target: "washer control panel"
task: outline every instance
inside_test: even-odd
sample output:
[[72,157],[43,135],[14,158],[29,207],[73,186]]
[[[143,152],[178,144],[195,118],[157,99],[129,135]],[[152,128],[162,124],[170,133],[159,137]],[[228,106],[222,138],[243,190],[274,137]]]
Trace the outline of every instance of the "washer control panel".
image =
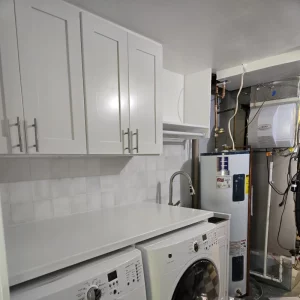
[[124,297],[124,295],[129,293],[141,285],[144,285],[144,276],[141,258],[136,259],[132,260],[123,265],[113,269],[108,272],[102,274],[92,279],[87,281],[78,288],[77,293],[77,300],[97,300],[116,299]]
[[198,236],[190,241],[189,246],[189,251],[193,253],[196,253],[200,251],[209,251],[213,246],[218,245],[217,232],[216,230],[212,230]]

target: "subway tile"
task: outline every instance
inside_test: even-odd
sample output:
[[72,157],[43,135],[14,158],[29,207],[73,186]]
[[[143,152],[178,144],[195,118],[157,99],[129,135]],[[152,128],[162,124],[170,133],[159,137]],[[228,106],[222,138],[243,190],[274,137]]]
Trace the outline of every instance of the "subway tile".
[[175,169],[180,170],[183,164],[183,159],[182,161],[181,157],[166,157],[165,160],[165,168],[166,170],[170,170]]
[[110,175],[116,175],[120,174],[120,173],[131,159],[131,157],[115,157],[113,158],[101,158],[100,167],[100,174],[101,176]]
[[148,171],[147,185],[149,189],[151,187],[156,187],[157,183],[156,171]]
[[101,191],[108,190],[112,190],[117,187],[120,181],[120,177],[119,175],[116,175],[112,176],[101,176],[100,179]]
[[8,181],[8,160],[10,159],[4,158],[0,158],[0,183],[7,183]]
[[30,182],[21,182],[11,183],[9,184],[9,188],[10,202],[13,204],[22,203],[26,203],[33,202],[33,191],[32,182],[28,181]]
[[43,201],[35,202],[34,204],[34,208],[35,220],[40,220],[49,219],[53,218],[54,215],[52,201],[48,200],[47,201]]
[[165,168],[165,157],[162,155],[158,156],[156,158],[156,169],[159,170],[164,170]]
[[100,159],[98,158],[87,158],[86,163],[86,176],[99,176],[100,174]]
[[69,198],[67,197],[64,197],[55,199],[52,200],[53,204],[54,216],[57,217],[59,217],[69,215],[71,214],[71,202]]
[[54,158],[52,159],[51,160],[51,178],[54,179],[68,178],[69,176],[69,168],[68,159],[64,158]]
[[4,226],[9,225],[11,225],[12,222],[11,209],[10,203],[2,203],[2,215]]
[[160,171],[156,171],[156,176],[157,182],[164,183],[166,180],[165,171],[161,170]]
[[1,183],[0,186],[0,192],[1,202],[4,203],[8,203],[9,201],[9,184],[7,183]]
[[73,196],[71,199],[71,209],[72,213],[79,213],[87,211],[88,208],[87,203],[87,198],[85,194],[83,194],[81,195]]
[[51,186],[52,194],[52,198],[57,198],[66,197],[70,195],[71,193],[71,179],[67,178],[63,179],[61,179],[51,180]]
[[86,158],[72,158],[70,159],[69,160],[69,176],[72,177],[83,177],[87,176],[86,164],[87,160]]
[[33,204],[32,202],[30,203],[25,203],[11,204],[12,221],[17,224],[20,223],[32,221],[34,220],[34,211]]
[[115,197],[114,192],[102,192],[101,195],[101,207],[104,208],[109,208],[115,206]]
[[156,170],[156,166],[157,166],[156,160],[157,160],[155,156],[149,156],[146,158],[147,162],[147,169],[148,171],[152,170]]
[[137,192],[136,197],[136,202],[144,202],[147,198],[147,189],[145,188],[141,188],[143,189],[139,189]]
[[48,200],[52,198],[51,187],[51,181],[49,180],[38,180],[33,182],[33,189],[34,197],[34,201],[39,201]]
[[84,177],[79,177],[77,178],[72,178],[71,181],[71,188],[70,195],[74,196],[77,195],[82,194],[86,194],[86,178]]
[[150,200],[155,200],[157,197],[157,188],[155,187],[151,187],[153,188],[148,188],[147,191],[147,199]]
[[136,171],[143,171],[147,170],[147,157],[141,156],[137,156],[133,158],[135,162],[134,161]]
[[51,179],[51,159],[47,158],[30,158],[29,162],[30,164],[30,168],[31,176],[32,180],[46,180]]
[[12,158],[8,159],[8,168],[7,172],[8,182],[28,181],[32,180],[30,168],[29,159],[27,158]]
[[100,187],[100,177],[96,176],[94,177],[87,177],[86,180],[86,186],[87,194],[93,194],[99,192],[100,192],[101,188]]
[[98,193],[94,194],[88,194],[87,197],[87,204],[88,210],[97,210],[101,208],[101,193]]

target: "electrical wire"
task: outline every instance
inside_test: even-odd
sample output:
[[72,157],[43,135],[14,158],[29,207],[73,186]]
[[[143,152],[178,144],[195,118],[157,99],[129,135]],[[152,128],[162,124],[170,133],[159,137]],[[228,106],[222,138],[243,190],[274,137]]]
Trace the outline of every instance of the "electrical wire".
[[229,120],[228,125],[228,130],[230,138],[232,142],[232,150],[235,150],[235,143],[232,135],[231,128],[231,122],[235,117],[237,113],[238,110],[239,98],[241,92],[244,84],[244,77],[245,73],[244,64],[243,67],[244,70],[241,76],[241,82],[240,86],[236,99],[236,104],[235,111],[233,115]]

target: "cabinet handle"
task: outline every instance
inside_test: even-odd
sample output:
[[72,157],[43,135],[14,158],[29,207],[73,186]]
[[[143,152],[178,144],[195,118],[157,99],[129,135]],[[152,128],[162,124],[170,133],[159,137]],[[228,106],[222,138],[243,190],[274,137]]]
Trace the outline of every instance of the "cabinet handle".
[[[36,148],[36,152],[39,152],[39,146],[38,131],[38,127],[37,120],[38,119],[34,118],[34,121],[32,125],[27,126],[27,122],[25,120],[25,127],[27,131],[27,128],[32,128],[30,127],[34,128],[35,138],[35,144],[32,146],[30,147],[34,147]],[[29,147],[28,144],[28,137],[26,138],[27,140],[27,148]],[[26,135],[27,137],[27,134]]]
[[[127,149],[129,153],[131,152],[130,145],[130,131],[128,127],[126,132],[123,131],[125,130],[122,130],[122,139],[123,147],[123,151],[124,153]],[[124,138],[125,140],[125,135],[127,135],[128,143],[128,147],[125,148],[125,147],[124,143],[125,145]]]
[[20,117],[17,117],[17,122],[14,124],[10,126],[16,126],[18,131],[18,138],[19,144],[18,144],[14,147],[19,147],[21,153],[22,151],[23,153],[23,144],[22,137],[21,128],[21,124]]
[[134,150],[136,150],[136,153],[139,153],[139,132],[137,128],[135,133],[132,133],[131,131],[131,142],[133,141],[133,137],[135,134],[136,138],[136,146],[134,149],[131,145],[132,152]]

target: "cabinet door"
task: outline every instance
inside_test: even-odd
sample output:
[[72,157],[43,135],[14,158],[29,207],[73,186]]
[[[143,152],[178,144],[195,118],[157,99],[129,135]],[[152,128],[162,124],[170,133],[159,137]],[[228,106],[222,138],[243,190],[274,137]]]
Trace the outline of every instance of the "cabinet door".
[[[88,153],[95,154],[116,154],[129,153],[129,128],[128,93],[128,68],[127,45],[127,32],[102,19],[88,13],[82,12],[82,24],[83,59],[86,107],[87,141]],[[125,136],[122,131],[127,132]]]
[[17,40],[15,22],[14,3],[10,0],[2,0],[0,3],[0,80],[0,153],[3,154],[21,154],[25,154],[23,124],[23,109],[20,79],[18,53]]
[[162,110],[161,87],[162,63],[162,49],[160,45],[138,36],[132,34],[128,34],[129,64],[129,79],[130,101],[130,126],[133,133],[132,140],[132,145],[133,153],[142,154],[160,154],[162,151]]
[[15,0],[17,30],[20,62],[21,82],[23,96],[24,114],[26,122],[25,128],[27,136],[27,148],[29,153],[56,154],[77,154],[86,153],[86,142],[84,112],[83,84],[82,73],[80,31],[80,19],[79,10],[63,1],[55,0]]

